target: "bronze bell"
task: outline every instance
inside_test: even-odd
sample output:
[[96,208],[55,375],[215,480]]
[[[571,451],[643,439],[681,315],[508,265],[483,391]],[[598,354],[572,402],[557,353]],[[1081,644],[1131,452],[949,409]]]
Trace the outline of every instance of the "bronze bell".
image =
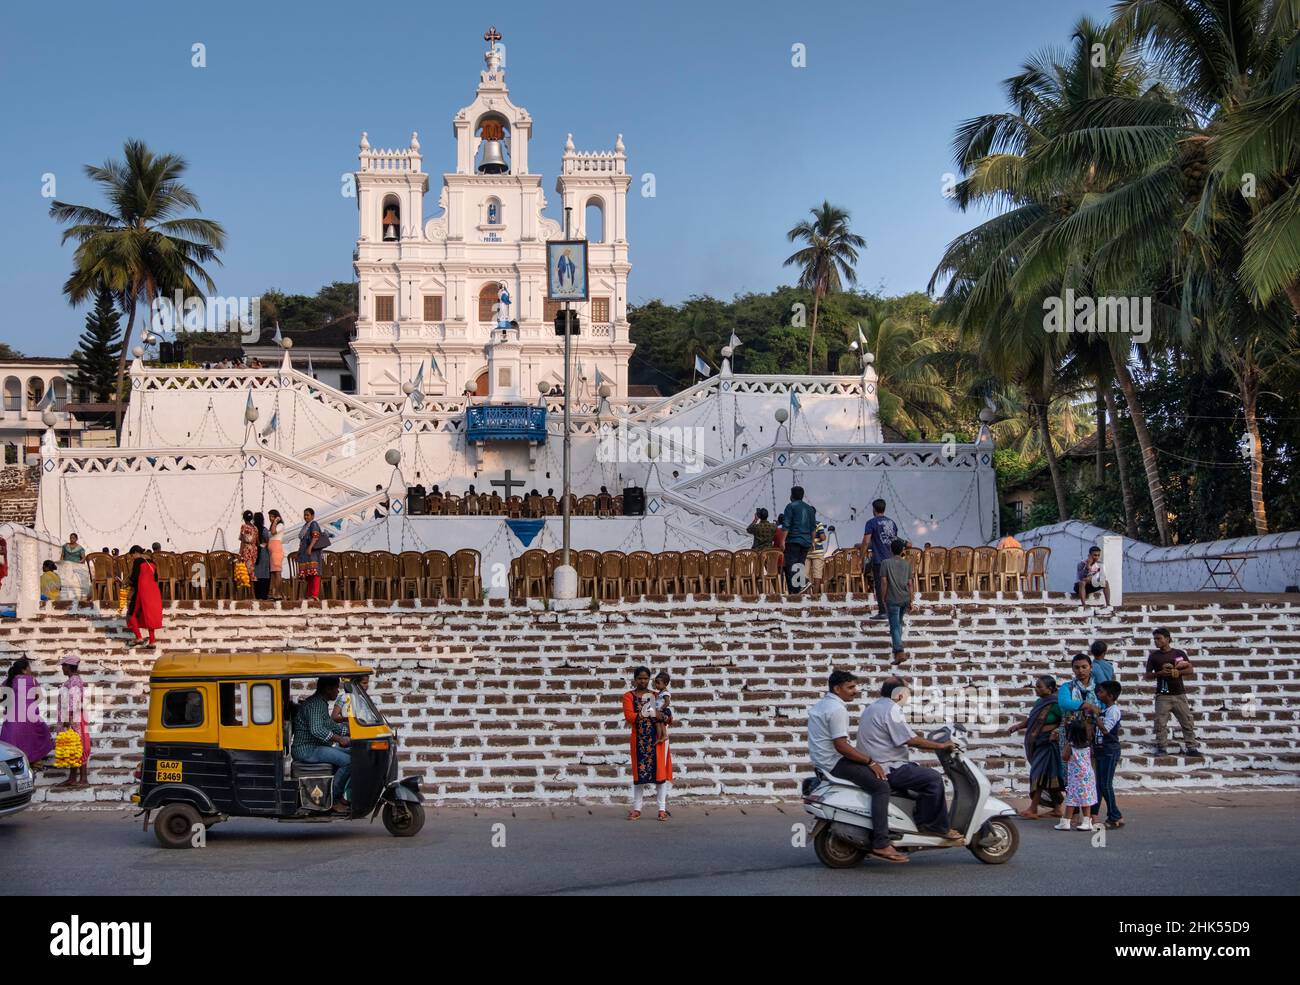
[[508,172],[508,165],[501,141],[484,139],[482,143],[482,153],[481,162],[478,167],[478,174],[503,174]]

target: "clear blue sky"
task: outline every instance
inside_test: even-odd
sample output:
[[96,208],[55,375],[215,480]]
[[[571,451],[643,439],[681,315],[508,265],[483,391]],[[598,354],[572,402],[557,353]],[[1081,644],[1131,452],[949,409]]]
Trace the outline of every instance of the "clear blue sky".
[[[29,355],[64,355],[74,347],[84,319],[60,295],[72,259],[41,195],[42,174],[55,174],[59,199],[99,205],[81,165],[119,155],[127,137],[184,156],[205,214],[222,222],[230,234],[223,265],[213,270],[222,295],[255,295],[270,287],[309,294],[331,280],[349,279],[356,228],[355,200],[340,196],[340,174],[356,167],[356,144],[363,128],[375,146],[401,145],[418,129],[435,207],[441,173],[455,166],[450,117],[472,99],[490,22],[504,34],[510,94],[536,120],[529,159],[555,209],[554,178],[567,131],[580,149],[608,149],[622,131],[632,173],[656,175],[657,197],[641,198],[636,180],[629,197],[632,302],[769,290],[792,279],[784,233],[824,198],[847,208],[869,245],[858,268],[861,285],[894,294],[924,288],[944,245],[972,222],[941,196],[942,175],[952,169],[950,139],[958,120],[1004,108],[999,85],[1033,51],[1066,44],[1072,24],[1083,14],[1105,18],[1107,0],[857,0],[831,3],[703,2],[576,4],[529,3],[337,2],[75,2],[9,5],[0,28],[0,223],[0,288],[7,310],[0,338]],[[206,44],[207,68],[191,68],[191,44]],[[807,68],[790,66],[794,43],[806,44]]]

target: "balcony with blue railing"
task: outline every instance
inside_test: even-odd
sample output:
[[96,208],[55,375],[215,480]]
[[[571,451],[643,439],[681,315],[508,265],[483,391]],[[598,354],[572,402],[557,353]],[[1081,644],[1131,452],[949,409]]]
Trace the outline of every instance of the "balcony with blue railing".
[[526,441],[537,444],[545,443],[547,435],[545,407],[529,405],[480,405],[468,407],[466,411],[466,437],[470,442],[479,443],[499,441]]

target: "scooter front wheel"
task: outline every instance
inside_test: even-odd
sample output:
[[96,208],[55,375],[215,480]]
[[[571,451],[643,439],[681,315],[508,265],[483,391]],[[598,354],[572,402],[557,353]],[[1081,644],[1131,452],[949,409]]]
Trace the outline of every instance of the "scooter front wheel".
[[987,864],[1004,864],[1016,853],[1019,838],[1017,825],[1008,817],[996,817],[989,820],[969,848],[976,858]]
[[834,836],[828,823],[814,835],[814,850],[819,860],[828,867],[838,869],[851,868],[860,864],[866,854],[864,850]]

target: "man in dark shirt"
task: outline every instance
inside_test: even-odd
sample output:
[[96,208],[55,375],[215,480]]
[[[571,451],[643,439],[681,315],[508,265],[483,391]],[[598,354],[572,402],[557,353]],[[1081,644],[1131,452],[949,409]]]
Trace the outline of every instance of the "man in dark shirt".
[[878,612],[874,619],[888,619],[885,597],[881,589],[881,565],[892,557],[892,543],[898,536],[898,529],[896,523],[885,515],[886,503],[883,499],[877,499],[872,503],[873,515],[866,523],[862,544],[864,551],[869,551],[868,559],[877,600]]
[[1176,717],[1181,728],[1185,755],[1197,757],[1201,755],[1196,744],[1195,728],[1190,712],[1184,682],[1195,674],[1194,668],[1184,651],[1172,648],[1170,631],[1159,626],[1153,632],[1153,641],[1156,648],[1149,654],[1143,679],[1156,682],[1155,711],[1156,755],[1167,755],[1167,725],[1171,713]]
[[747,531],[753,538],[751,550],[765,550],[772,547],[775,528],[768,518],[769,514],[767,508],[760,508],[756,510],[753,522],[748,526]]
[[816,510],[804,501],[804,490],[800,485],[791,489],[791,501],[782,512],[781,523],[785,531],[785,573],[788,587],[791,593],[801,593],[807,588],[810,582],[806,559],[812,544],[813,533],[816,525]]
[[339,677],[320,677],[315,693],[299,705],[293,723],[292,757],[301,763],[326,763],[334,766],[333,787],[334,811],[347,812],[350,808],[344,799],[350,777],[350,754],[345,751],[350,744],[345,726],[333,720],[330,711],[340,689]]

